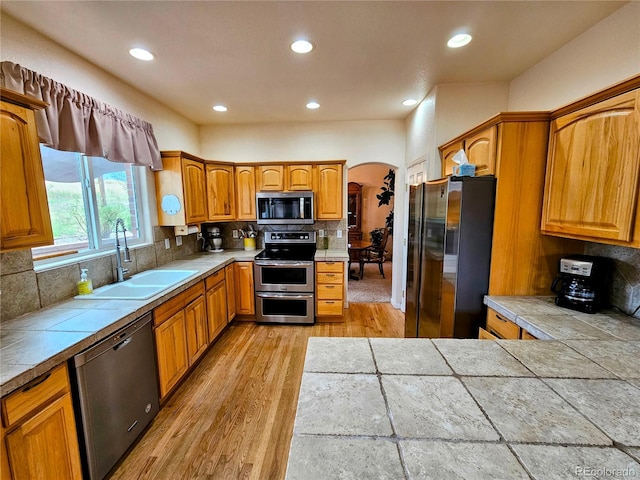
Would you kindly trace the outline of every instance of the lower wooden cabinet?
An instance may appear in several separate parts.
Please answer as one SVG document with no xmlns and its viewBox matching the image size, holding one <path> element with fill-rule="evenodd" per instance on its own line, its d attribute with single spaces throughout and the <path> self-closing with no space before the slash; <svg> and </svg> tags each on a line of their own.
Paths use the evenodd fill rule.
<svg viewBox="0 0 640 480">
<path fill-rule="evenodd" d="M 518 326 L 517 324 L 506 318 L 491 308 L 488 308 L 487 313 L 487 320 L 486 329 L 480 328 L 479 331 L 479 339 L 487 339 L 498 340 L 502 339 L 513 340 L 536 340 L 537 338 L 524 329 Z"/>
<path fill-rule="evenodd" d="M 343 316 L 344 304 L 344 262 L 316 262 L 316 316 L 321 317 L 329 317 L 340 318 Z"/>
<path fill-rule="evenodd" d="M 75 420 L 66 364 L 64 364 L 36 379 L 17 391 L 2 399 L 3 424 L 2 433 L 2 479 L 10 478 L 14 480 L 31 479 L 82 479 L 82 474 Z"/>
<path fill-rule="evenodd" d="M 227 302 L 227 321 L 231 322 L 236 315 L 237 311 L 236 307 L 235 288 L 235 281 L 234 264 L 230 264 L 225 267 L 225 282 Z"/>
<path fill-rule="evenodd" d="M 228 322 L 225 268 L 211 275 L 205 280 L 206 286 L 206 295 L 209 341 L 209 345 L 213 342 L 223 330 Z"/>
<path fill-rule="evenodd" d="M 236 309 L 238 315 L 255 315 L 254 273 L 253 266 L 253 262 L 234 262 L 235 291 Z"/>
<path fill-rule="evenodd" d="M 187 371 L 204 353 L 209 343 L 206 308 L 204 297 L 204 282 L 200 282 L 154 309 L 154 320 L 156 351 L 161 402 L 179 382 Z"/>
</svg>

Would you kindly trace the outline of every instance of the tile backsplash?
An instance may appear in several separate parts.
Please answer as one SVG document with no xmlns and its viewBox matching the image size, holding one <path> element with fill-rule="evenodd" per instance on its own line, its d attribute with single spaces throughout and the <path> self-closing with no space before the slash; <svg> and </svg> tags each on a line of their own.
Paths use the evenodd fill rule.
<svg viewBox="0 0 640 480">
<path fill-rule="evenodd" d="M 116 263 L 115 253 L 56 267 L 39 269 L 35 271 L 30 249 L 0 253 L 0 320 L 5 321 L 70 298 L 77 294 L 77 282 L 80 277 L 80 269 L 86 268 L 95 288 L 115 282 Z M 172 227 L 153 227 L 153 244 L 131 248 L 131 263 L 124 265 L 133 274 L 157 267 L 172 261 L 181 259 L 193 254 L 199 250 L 195 234 L 184 236 L 182 246 L 176 246 L 176 238 Z M 169 239 L 170 249 L 165 249 L 165 239 Z"/>
<path fill-rule="evenodd" d="M 613 259 L 615 266 L 611 276 L 610 284 L 609 299 L 611 303 L 628 313 L 633 312 L 640 304 L 640 249 L 636 249 L 616 246 L 592 243 L 586 243 L 585 250 L 585 254 L 607 257 Z M 636 318 L 640 318 L 640 309 L 635 315 Z"/>
</svg>

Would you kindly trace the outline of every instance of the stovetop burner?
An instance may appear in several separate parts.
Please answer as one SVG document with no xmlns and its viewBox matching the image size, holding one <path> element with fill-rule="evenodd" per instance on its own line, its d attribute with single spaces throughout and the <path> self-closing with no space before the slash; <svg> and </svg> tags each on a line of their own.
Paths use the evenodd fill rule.
<svg viewBox="0 0 640 480">
<path fill-rule="evenodd" d="M 298 231 L 294 232 L 287 231 L 285 232 L 265 232 L 265 248 L 262 252 L 255 256 L 255 260 L 301 261 L 313 261 L 316 249 L 316 232 L 302 232 Z"/>
</svg>

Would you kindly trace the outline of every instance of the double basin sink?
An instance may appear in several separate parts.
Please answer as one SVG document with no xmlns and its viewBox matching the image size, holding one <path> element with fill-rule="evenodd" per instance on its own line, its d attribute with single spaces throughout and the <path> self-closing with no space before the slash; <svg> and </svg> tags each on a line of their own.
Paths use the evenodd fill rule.
<svg viewBox="0 0 640 480">
<path fill-rule="evenodd" d="M 75 296 L 76 299 L 84 299 L 88 300 L 103 299 L 132 300 L 142 300 L 150 298 L 173 286 L 198 274 L 199 270 L 149 270 L 144 272 L 134 275 L 129 279 L 124 281 L 95 289 L 91 294 Z"/>
</svg>

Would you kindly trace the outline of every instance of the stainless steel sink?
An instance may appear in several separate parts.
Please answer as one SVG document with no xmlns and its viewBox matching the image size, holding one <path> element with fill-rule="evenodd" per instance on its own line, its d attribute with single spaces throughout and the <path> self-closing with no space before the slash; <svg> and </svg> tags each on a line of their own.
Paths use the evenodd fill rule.
<svg viewBox="0 0 640 480">
<path fill-rule="evenodd" d="M 150 270 L 133 276 L 128 280 L 95 289 L 92 294 L 84 295 L 79 295 L 74 298 L 78 299 L 84 299 L 88 300 L 95 299 L 141 300 L 147 299 L 199 273 L 197 270 Z"/>
</svg>

